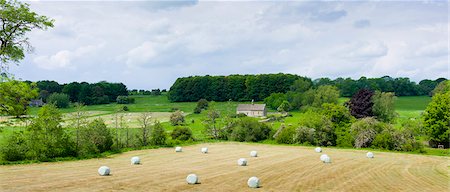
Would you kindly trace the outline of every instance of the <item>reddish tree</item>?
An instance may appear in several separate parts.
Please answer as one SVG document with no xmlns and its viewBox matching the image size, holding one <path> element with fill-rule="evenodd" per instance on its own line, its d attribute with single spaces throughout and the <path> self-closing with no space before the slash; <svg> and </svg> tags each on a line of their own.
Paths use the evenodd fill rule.
<svg viewBox="0 0 450 192">
<path fill-rule="evenodd" d="M 372 109 L 373 104 L 372 97 L 374 94 L 374 92 L 370 90 L 366 89 L 362 89 L 353 95 L 349 102 L 346 103 L 350 110 L 351 115 L 357 118 L 360 118 L 369 117 L 373 116 Z"/>
</svg>

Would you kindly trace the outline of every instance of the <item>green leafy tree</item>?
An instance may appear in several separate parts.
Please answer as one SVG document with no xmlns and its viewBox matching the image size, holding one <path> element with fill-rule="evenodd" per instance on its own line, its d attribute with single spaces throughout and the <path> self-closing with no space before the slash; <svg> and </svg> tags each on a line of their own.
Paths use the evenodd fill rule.
<svg viewBox="0 0 450 192">
<path fill-rule="evenodd" d="M 61 93 L 52 93 L 47 99 L 47 103 L 50 103 L 55 104 L 56 107 L 61 108 L 68 108 L 70 103 L 69 96 L 67 94 Z"/>
<path fill-rule="evenodd" d="M 432 95 L 438 94 L 441 93 L 441 94 L 443 93 L 450 92 L 450 80 L 445 80 L 447 81 L 443 81 L 438 84 L 432 92 Z"/>
<path fill-rule="evenodd" d="M 325 85 L 323 86 L 319 86 L 315 92 L 314 99 L 313 103 L 312 104 L 313 107 L 320 107 L 325 103 L 333 103 L 337 104 L 338 102 L 339 97 L 340 93 L 338 89 L 334 86 L 329 85 Z"/>
<path fill-rule="evenodd" d="M 3 114 L 11 115 L 16 117 L 20 117 L 21 115 L 25 115 L 28 111 L 29 102 L 34 98 L 38 97 L 38 91 L 34 83 L 30 84 L 23 82 L 11 79 L 4 82 L 0 82 L 0 113 Z"/>
<path fill-rule="evenodd" d="M 78 154 L 81 156 L 86 156 L 92 154 L 96 154 L 111 150 L 113 143 L 113 139 L 109 129 L 108 129 L 106 125 L 102 119 L 98 118 L 89 123 L 88 125 L 80 129 L 80 145 Z"/>
<path fill-rule="evenodd" d="M 308 90 L 312 87 L 312 81 L 308 78 L 301 78 L 297 80 L 296 80 L 290 88 L 291 91 L 299 93 L 302 93 Z"/>
<path fill-rule="evenodd" d="M 271 93 L 270 96 L 264 99 L 264 103 L 270 108 L 276 110 L 283 102 L 284 101 L 288 99 L 284 93 Z"/>
<path fill-rule="evenodd" d="M 63 122 L 61 113 L 59 111 L 54 105 L 49 104 L 45 105 L 38 111 L 37 118 L 33 120 L 27 131 L 28 131 L 27 141 L 28 143 L 29 149 L 26 154 L 28 159 L 47 160 L 51 158 L 59 157 L 74 156 L 75 152 L 74 145 L 70 142 L 69 138 L 69 134 L 65 132 L 61 124 Z"/>
<path fill-rule="evenodd" d="M 152 145 L 164 145 L 166 141 L 167 136 L 165 131 L 163 127 L 160 123 L 161 122 L 156 121 L 154 124 L 150 133 L 150 137 L 149 144 Z"/>
<path fill-rule="evenodd" d="M 282 102 L 277 109 L 277 111 L 285 113 L 285 112 L 289 112 L 292 107 L 289 102 L 285 100 L 285 101 Z"/>
<path fill-rule="evenodd" d="M 355 121 L 355 119 L 350 113 L 348 109 L 344 106 L 336 104 L 334 104 L 326 103 L 322 105 L 322 114 L 329 118 L 333 124 L 336 137 L 336 144 L 337 146 L 346 147 L 352 147 L 353 145 L 353 139 L 351 134 L 350 133 L 350 128 L 351 124 Z"/>
<path fill-rule="evenodd" d="M 442 94 L 442 93 L 435 94 L 426 109 L 423 118 L 424 123 L 423 124 L 424 129 L 430 139 L 430 145 L 434 147 L 438 144 L 444 145 L 448 147 L 450 141 L 449 137 L 450 133 L 450 92 Z"/>
<path fill-rule="evenodd" d="M 395 97 L 394 93 L 388 93 L 384 92 L 376 91 L 372 98 L 373 103 L 372 110 L 373 115 L 379 120 L 385 122 L 392 122 L 396 116 L 395 109 L 395 101 L 396 97 Z"/>
<path fill-rule="evenodd" d="M 218 118 L 220 118 L 220 114 L 218 110 L 215 107 L 214 103 L 211 104 L 207 112 L 207 116 L 205 122 L 204 120 L 205 127 L 205 131 L 207 135 L 214 139 L 219 139 L 222 130 L 221 129 L 219 124 L 218 126 Z"/>
<path fill-rule="evenodd" d="M 177 127 L 172 131 L 171 135 L 172 139 L 174 139 L 182 141 L 193 140 L 193 137 L 191 129 L 187 127 Z"/>
<path fill-rule="evenodd" d="M 32 47 L 29 41 L 29 38 L 25 37 L 26 33 L 34 29 L 38 29 L 45 30 L 49 27 L 53 27 L 54 20 L 50 19 L 46 16 L 42 16 L 30 10 L 29 5 L 16 0 L 0 0 L 0 49 L 0 72 L 7 70 L 7 64 L 11 62 L 16 63 L 23 59 L 25 55 L 24 51 L 32 51 Z"/>
</svg>

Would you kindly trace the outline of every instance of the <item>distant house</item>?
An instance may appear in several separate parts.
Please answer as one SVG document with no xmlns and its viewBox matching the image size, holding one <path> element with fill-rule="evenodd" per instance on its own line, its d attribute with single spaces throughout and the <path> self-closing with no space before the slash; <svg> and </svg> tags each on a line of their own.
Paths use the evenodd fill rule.
<svg viewBox="0 0 450 192">
<path fill-rule="evenodd" d="M 267 111 L 266 104 L 255 104 L 251 103 L 253 104 L 239 104 L 237 108 L 237 114 L 245 114 L 250 117 L 263 117 L 267 115 Z"/>
<path fill-rule="evenodd" d="M 35 100 L 31 100 L 29 104 L 31 107 L 40 107 L 44 105 L 45 103 L 41 100 L 43 99 L 33 99 Z"/>
</svg>

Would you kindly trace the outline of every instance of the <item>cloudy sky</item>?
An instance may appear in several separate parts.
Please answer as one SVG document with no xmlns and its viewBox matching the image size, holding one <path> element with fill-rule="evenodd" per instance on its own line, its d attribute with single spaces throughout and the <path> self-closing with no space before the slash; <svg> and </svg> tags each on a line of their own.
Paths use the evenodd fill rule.
<svg viewBox="0 0 450 192">
<path fill-rule="evenodd" d="M 131 89 L 169 88 L 178 77 L 197 75 L 259 74 L 264 73 L 291 73 L 313 78 L 326 77 L 380 77 L 386 75 L 394 77 L 408 77 L 415 81 L 444 77 L 449 78 L 449 9 L 447 1 L 385 2 L 317 2 L 309 1 L 287 2 L 222 2 L 200 1 L 147 2 L 142 1 L 30 1 L 31 8 L 38 13 L 55 19 L 55 27 L 46 31 L 34 31 L 28 34 L 36 51 L 28 55 L 19 65 L 10 67 L 10 71 L 18 78 L 26 80 L 55 80 L 61 83 L 76 81 L 97 82 L 103 80 L 125 83 Z"/>
</svg>

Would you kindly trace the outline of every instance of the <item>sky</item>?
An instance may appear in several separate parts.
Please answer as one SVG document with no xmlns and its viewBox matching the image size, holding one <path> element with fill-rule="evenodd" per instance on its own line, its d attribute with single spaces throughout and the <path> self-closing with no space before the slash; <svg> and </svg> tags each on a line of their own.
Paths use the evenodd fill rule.
<svg viewBox="0 0 450 192">
<path fill-rule="evenodd" d="M 339 77 L 380 77 L 386 75 L 393 77 L 407 77 L 416 82 L 425 79 L 449 78 L 449 6 L 447 1 L 416 1 L 412 2 L 390 1 L 346 1 L 342 2 L 332 1 L 323 2 L 313 1 L 249 1 L 245 2 L 203 1 L 165 1 L 28 1 L 32 10 L 55 20 L 55 27 L 44 31 L 35 30 L 27 34 L 35 51 L 27 54 L 25 59 L 17 65 L 10 66 L 10 71 L 17 78 L 25 80 L 53 80 L 63 83 L 77 81 L 96 82 L 104 80 L 111 82 L 122 82 L 130 89 L 151 89 L 155 88 L 168 89 L 177 78 L 198 75 L 208 75 L 286 73 L 295 74 L 312 78 L 328 77 L 332 79 Z"/>
</svg>

